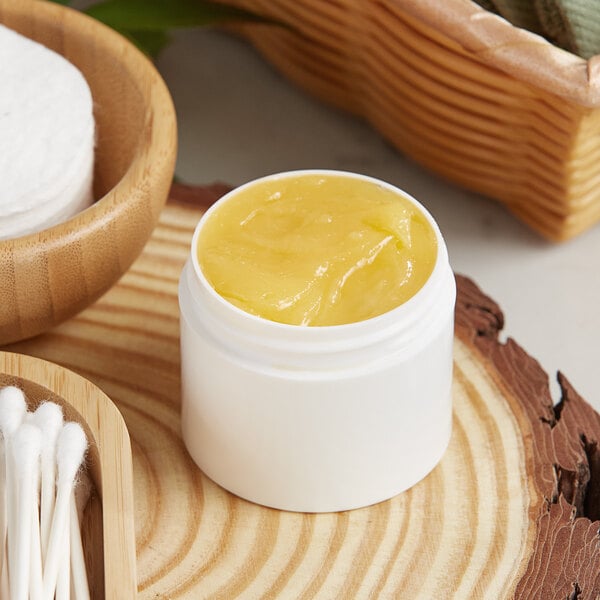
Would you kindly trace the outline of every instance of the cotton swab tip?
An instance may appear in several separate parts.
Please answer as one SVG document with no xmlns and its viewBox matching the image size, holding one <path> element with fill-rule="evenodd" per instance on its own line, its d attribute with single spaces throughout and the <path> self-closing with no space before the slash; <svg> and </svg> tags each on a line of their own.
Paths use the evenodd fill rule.
<svg viewBox="0 0 600 600">
<path fill-rule="evenodd" d="M 52 449 L 55 447 L 58 437 L 63 426 L 63 413 L 60 406 L 52 402 L 44 402 L 38 406 L 32 416 L 31 423 L 39 428 L 42 433 L 42 440 L 43 450 Z M 53 455 L 48 457 L 53 459 Z"/>
<path fill-rule="evenodd" d="M 82 462 L 87 448 L 87 440 L 83 428 L 78 423 L 70 422 L 64 425 L 59 435 L 56 455 L 58 471 L 58 479 L 59 485 L 73 481 Z"/>
<path fill-rule="evenodd" d="M 0 431 L 5 439 L 11 436 L 19 427 L 23 421 L 27 410 L 27 404 L 23 392 L 18 388 L 14 386 L 8 386 L 0 389 Z"/>
<path fill-rule="evenodd" d="M 30 424 L 22 424 L 16 431 L 12 437 L 11 442 L 11 448 L 16 471 L 24 476 L 31 477 L 32 472 L 40 456 L 42 443 L 42 434 L 38 428 Z"/>
</svg>

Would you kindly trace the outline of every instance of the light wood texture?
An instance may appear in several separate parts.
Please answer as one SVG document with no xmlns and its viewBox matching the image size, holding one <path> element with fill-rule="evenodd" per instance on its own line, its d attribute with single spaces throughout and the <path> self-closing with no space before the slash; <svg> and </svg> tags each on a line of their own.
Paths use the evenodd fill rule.
<svg viewBox="0 0 600 600">
<path fill-rule="evenodd" d="M 295 82 L 330 103 L 363 116 L 399 149 L 429 168 L 455 182 L 499 200 L 530 226 L 551 240 L 565 240 L 582 232 L 600 219 L 600 143 L 600 56 L 587 61 L 556 48 L 542 38 L 519 29 L 467 0 L 451 1 L 442 11 L 437 0 L 339 0 L 331 3 L 314 0 L 233 0 L 236 4 L 285 23 L 288 27 L 250 25 L 242 29 L 264 55 Z"/>
<path fill-rule="evenodd" d="M 96 383 L 112 398 L 123 414 L 132 437 L 139 597 L 207 599 L 256 598 L 421 598 L 561 598 L 595 598 L 600 592 L 599 496 L 600 488 L 600 417 L 562 381 L 566 395 L 561 409 L 552 410 L 546 375 L 513 341 L 501 345 L 496 338 L 503 322 L 500 310 L 467 280 L 458 278 L 457 330 L 454 389 L 454 429 L 450 446 L 440 465 L 420 484 L 387 502 L 356 511 L 314 515 L 288 513 L 264 508 L 234 497 L 209 480 L 194 466 L 181 443 L 177 283 L 200 211 L 226 189 L 222 186 L 206 190 L 177 185 L 154 233 L 139 260 L 107 295 L 75 318 L 39 338 L 13 345 L 11 349 L 44 357 L 70 367 Z"/>
<path fill-rule="evenodd" d="M 14 384 L 25 391 L 30 411 L 43 401 L 51 401 L 61 405 L 67 420 L 80 422 L 85 429 L 90 446 L 86 460 L 87 469 L 94 487 L 90 500 L 85 510 L 82 526 L 82 534 L 92 598 L 98 600 L 106 598 L 125 599 L 134 597 L 136 592 L 136 576 L 132 463 L 129 436 L 121 415 L 106 395 L 86 379 L 60 366 L 40 359 L 13 353 L 0 352 L 0 387 Z"/>
<path fill-rule="evenodd" d="M 0 0 L 0 22 L 62 54 L 82 71 L 92 91 L 97 131 L 94 190 L 97 201 L 93 206 L 66 222 L 41 232 L 10 241 L 0 241 L 0 343 L 6 343 L 35 335 L 70 317 L 98 298 L 124 273 L 141 251 L 155 225 L 167 195 L 173 173 L 176 149 L 176 125 L 173 105 L 165 85 L 149 60 L 131 44 L 112 30 L 78 12 L 53 3 L 30 0 Z"/>
</svg>

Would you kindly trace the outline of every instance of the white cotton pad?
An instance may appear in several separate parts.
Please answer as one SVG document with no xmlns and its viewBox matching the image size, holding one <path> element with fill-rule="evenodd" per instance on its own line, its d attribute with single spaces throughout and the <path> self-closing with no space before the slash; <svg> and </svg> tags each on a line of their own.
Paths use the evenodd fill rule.
<svg viewBox="0 0 600 600">
<path fill-rule="evenodd" d="M 49 227 L 67 219 L 92 203 L 92 183 L 94 159 L 94 132 L 93 103 L 89 86 L 78 69 L 57 53 L 5 27 L 0 24 L 0 239 L 14 238 Z"/>
</svg>

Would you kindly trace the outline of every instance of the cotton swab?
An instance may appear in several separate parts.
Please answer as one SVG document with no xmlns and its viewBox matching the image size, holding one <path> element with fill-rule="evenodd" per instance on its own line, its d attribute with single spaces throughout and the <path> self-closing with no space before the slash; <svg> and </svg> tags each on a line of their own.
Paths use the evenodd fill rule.
<svg viewBox="0 0 600 600">
<path fill-rule="evenodd" d="M 68 532 L 70 503 L 75 477 L 82 462 L 87 446 L 87 442 L 84 431 L 78 423 L 67 423 L 63 427 L 59 435 L 56 455 L 58 471 L 58 476 L 56 490 L 56 498 L 52 523 L 43 576 L 43 586 L 44 600 L 52 600 L 55 592 L 60 564 L 61 555 L 64 551 L 64 534 Z"/>
<path fill-rule="evenodd" d="M 6 574 L 6 577 L 2 577 L 0 581 L 0 598 L 4 599 L 5 598 L 9 598 L 10 596 L 10 592 L 8 582 L 8 577 Z"/>
<path fill-rule="evenodd" d="M 51 402 L 41 403 L 33 414 L 28 415 L 27 422 L 39 428 L 42 435 L 41 462 L 41 485 L 38 478 L 37 494 L 32 509 L 31 571 L 30 584 L 30 596 L 31 600 L 42 598 L 43 591 L 42 586 L 43 562 L 45 557 L 54 505 L 54 496 L 56 471 L 55 464 L 56 441 L 63 424 L 63 416 L 61 407 Z"/>
<path fill-rule="evenodd" d="M 69 525 L 67 524 L 62 540 L 63 547 L 60 558 L 55 595 L 55 600 L 70 600 L 71 583 L 70 580 L 70 538 Z"/>
<path fill-rule="evenodd" d="M 8 579 L 8 573 L 9 569 L 7 553 L 7 545 L 8 529 L 10 529 L 13 537 L 14 524 L 7 522 L 7 513 L 15 514 L 15 487 L 9 483 L 13 481 L 9 451 L 11 437 L 21 424 L 27 411 L 27 404 L 23 393 L 20 389 L 13 386 L 7 386 L 0 390 L 0 431 L 3 440 L 2 449 L 2 457 L 0 457 L 0 464 L 3 470 L 3 476 L 0 480 L 0 587 L 6 590 Z"/>
<path fill-rule="evenodd" d="M 41 484 L 40 521 L 41 548 L 42 552 L 42 564 L 44 564 L 46 555 L 55 500 L 55 488 L 56 470 L 55 463 L 56 445 L 59 434 L 63 426 L 63 415 L 61 407 L 51 402 L 45 402 L 40 405 L 33 414 L 31 422 L 42 430 Z"/>
<path fill-rule="evenodd" d="M 14 386 L 8 386 L 0 389 L 0 431 L 5 441 L 14 433 L 22 423 L 27 411 L 27 404 L 22 390 Z"/>
<path fill-rule="evenodd" d="M 31 556 L 30 554 L 32 522 L 30 508 L 35 497 L 34 484 L 38 477 L 35 472 L 39 467 L 42 438 L 41 431 L 35 426 L 28 424 L 22 424 L 14 434 L 10 443 L 10 453 L 17 485 L 17 494 L 18 502 L 15 513 L 8 512 L 8 521 L 16 523 L 16 536 L 14 540 L 15 561 L 10 564 L 9 580 L 11 595 L 11 600 L 28 600 L 29 594 Z M 14 547 L 9 544 L 9 551 Z"/>
<path fill-rule="evenodd" d="M 73 586 L 73 593 L 75 600 L 90 600 L 89 588 L 79 523 L 79 519 L 75 494 L 73 493 L 71 497 L 70 508 L 70 524 L 71 578 Z"/>
<path fill-rule="evenodd" d="M 32 523 L 31 529 L 30 564 L 30 600 L 41 600 L 43 591 L 42 588 L 42 557 L 41 548 L 39 510 L 40 480 L 40 471 L 36 470 L 34 474 L 35 481 L 33 485 L 34 491 L 34 495 L 32 498 L 31 515 Z M 43 450 L 43 432 L 42 434 L 42 452 Z"/>
</svg>

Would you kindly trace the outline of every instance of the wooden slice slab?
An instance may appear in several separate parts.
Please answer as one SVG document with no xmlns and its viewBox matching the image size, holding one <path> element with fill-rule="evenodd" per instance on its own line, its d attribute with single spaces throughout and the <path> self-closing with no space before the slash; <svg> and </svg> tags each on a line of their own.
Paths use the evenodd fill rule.
<svg viewBox="0 0 600 600">
<path fill-rule="evenodd" d="M 227 493 L 203 475 L 189 458 L 180 439 L 177 279 L 188 254 L 192 231 L 203 209 L 227 189 L 177 186 L 143 255 L 114 288 L 92 307 L 44 336 L 9 346 L 12 350 L 46 358 L 77 371 L 101 387 L 121 409 L 132 439 L 135 494 L 138 584 L 140 598 L 305 598 L 562 598 L 597 598 L 600 593 L 600 417 L 580 398 L 561 374 L 563 401 L 553 409 L 546 374 L 514 341 L 498 342 L 503 322 L 501 310 L 470 281 L 459 276 L 456 327 L 453 440 L 442 462 L 424 481 L 394 499 L 365 509 L 332 514 L 310 515 L 282 512 L 254 505 Z"/>
</svg>

